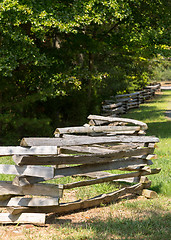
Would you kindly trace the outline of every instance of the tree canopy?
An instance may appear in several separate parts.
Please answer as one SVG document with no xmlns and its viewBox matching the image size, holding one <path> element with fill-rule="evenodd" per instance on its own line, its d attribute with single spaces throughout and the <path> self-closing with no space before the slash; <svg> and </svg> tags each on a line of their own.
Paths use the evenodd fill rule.
<svg viewBox="0 0 171 240">
<path fill-rule="evenodd" d="M 83 121 L 90 111 L 99 112 L 99 104 L 103 98 L 120 92 L 141 89 L 149 80 L 150 73 L 151 59 L 158 54 L 168 57 L 170 49 L 170 37 L 169 32 L 171 4 L 166 0 L 88 0 L 84 1 L 74 0 L 50 1 L 40 0 L 1 0 L 0 5 L 0 77 L 1 81 L 0 100 L 0 127 L 3 138 L 2 143 L 8 142 L 10 138 L 18 138 L 23 135 L 44 135 L 49 134 L 57 123 L 66 124 L 68 120 Z"/>
</svg>

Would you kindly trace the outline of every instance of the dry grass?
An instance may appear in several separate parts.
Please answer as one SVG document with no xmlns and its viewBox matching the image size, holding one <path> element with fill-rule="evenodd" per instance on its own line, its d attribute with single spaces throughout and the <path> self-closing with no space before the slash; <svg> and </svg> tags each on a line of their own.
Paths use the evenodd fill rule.
<svg viewBox="0 0 171 240">
<path fill-rule="evenodd" d="M 127 200 L 123 200 L 115 204 L 111 204 L 107 206 L 102 206 L 98 208 L 95 208 L 80 212 L 70 214 L 63 216 L 59 216 L 56 214 L 51 214 L 47 219 L 47 223 L 45 226 L 23 225 L 17 225 L 1 226 L 0 231 L 1 239 L 5 240 L 19 239 L 25 240 L 30 239 L 39 239 L 43 240 L 48 239 L 60 240 L 67 239 L 118 239 L 163 239 L 161 240 L 169 239 L 171 232 L 170 228 L 171 220 L 171 213 L 170 200 L 164 197 L 160 197 L 160 202 L 159 199 L 148 200 L 143 197 L 139 197 L 138 199 Z"/>
</svg>

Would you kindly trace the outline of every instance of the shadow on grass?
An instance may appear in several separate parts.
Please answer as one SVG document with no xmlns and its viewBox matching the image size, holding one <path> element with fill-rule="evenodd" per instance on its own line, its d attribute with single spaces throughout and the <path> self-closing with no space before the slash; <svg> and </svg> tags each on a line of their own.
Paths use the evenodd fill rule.
<svg viewBox="0 0 171 240">
<path fill-rule="evenodd" d="M 140 239 L 161 240 L 166 240 L 170 239 L 171 233 L 171 213 L 158 213 L 155 211 L 151 211 L 139 216 L 137 215 L 129 217 L 115 217 L 110 216 L 104 220 L 96 218 L 90 218 L 87 222 L 71 223 L 71 219 L 66 219 L 61 220 L 57 220 L 53 227 L 58 228 L 60 223 L 60 227 L 65 228 L 69 228 L 71 232 L 76 231 L 77 233 L 82 232 L 81 239 L 95 239 L 101 240 L 102 239 L 133 239 L 137 240 Z M 91 232 L 91 236 L 89 236 L 88 232 Z M 69 238 L 66 239 L 74 239 L 73 237 Z M 75 238 L 76 240 L 81 238 Z M 81 231 L 84 229 L 86 231 Z"/>
<path fill-rule="evenodd" d="M 162 95 L 155 97 L 155 99 L 140 105 L 140 108 L 133 109 L 129 111 L 126 115 L 122 115 L 122 117 L 128 117 L 142 121 L 146 121 L 147 120 L 148 122 L 153 121 L 164 116 L 167 109 L 160 110 L 157 106 L 158 104 L 162 103 L 166 103 L 167 97 L 171 95 L 169 94 L 167 95 Z M 156 105 L 153 105 L 154 104 Z"/>
<path fill-rule="evenodd" d="M 162 121 L 156 122 L 156 119 L 159 119 L 163 114 L 163 116 L 165 115 L 165 111 L 159 111 L 155 110 L 155 107 L 146 107 L 146 109 L 141 109 L 143 110 L 134 113 L 133 111 L 132 113 L 127 115 L 126 117 L 139 120 L 145 122 L 148 118 L 148 124 L 147 122 L 148 128 L 147 132 L 146 130 L 147 135 L 155 135 L 156 137 L 167 138 L 171 137 L 171 122 L 168 118 L 168 121 Z"/>
<path fill-rule="evenodd" d="M 156 137 L 163 138 L 170 138 L 171 136 L 171 121 L 166 121 L 168 122 L 152 122 L 148 123 L 148 126 L 147 135 L 155 135 Z"/>
<path fill-rule="evenodd" d="M 160 184 L 153 186 L 150 187 L 150 189 L 158 193 L 161 193 L 162 191 L 163 186 L 161 182 Z"/>
<path fill-rule="evenodd" d="M 135 109 L 130 111 L 130 112 L 125 115 L 127 116 L 123 115 L 121 116 L 124 117 L 128 117 L 139 120 L 144 121 L 146 120 L 151 121 L 159 118 L 160 117 L 165 115 L 165 110 L 160 110 L 155 106 L 142 106 L 138 109 Z"/>
</svg>

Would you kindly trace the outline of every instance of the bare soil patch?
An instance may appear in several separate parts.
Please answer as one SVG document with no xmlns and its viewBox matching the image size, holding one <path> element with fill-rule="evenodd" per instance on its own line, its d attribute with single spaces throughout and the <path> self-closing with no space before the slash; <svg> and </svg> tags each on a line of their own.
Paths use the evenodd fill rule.
<svg viewBox="0 0 171 240">
<path fill-rule="evenodd" d="M 48 217 L 47 224 L 42 226 L 36 226 L 31 224 L 11 225 L 13 224 L 7 225 L 0 225 L 0 239 L 5 240 L 11 240 L 15 238 L 16 240 L 39 239 L 43 240 L 46 239 L 71 239 L 73 232 L 70 232 L 71 230 L 76 231 L 80 229 L 87 229 L 87 227 L 94 226 L 95 223 L 108 221 L 109 218 L 116 219 L 130 219 L 132 220 L 138 218 L 140 221 L 150 216 L 151 212 L 149 209 L 133 208 L 126 207 L 125 204 L 130 203 L 140 205 L 145 203 L 149 204 L 149 200 L 142 196 L 135 198 L 135 196 L 126 196 L 125 198 L 133 198 L 123 202 L 123 199 L 117 203 L 113 204 L 109 204 L 108 206 L 101 206 L 96 208 L 88 209 L 84 211 L 78 212 L 74 212 L 66 215 L 60 216 L 56 214 L 50 214 Z M 170 200 L 164 202 L 164 206 L 160 209 L 154 209 L 152 210 L 154 214 L 158 214 L 165 215 L 168 211 L 167 207 L 168 207 Z M 65 231 L 67 226 L 69 226 L 69 231 Z M 80 239 L 87 239 L 85 238 L 77 238 Z M 121 239 L 116 237 L 115 239 Z M 52 236 L 56 236 L 55 238 Z"/>
</svg>

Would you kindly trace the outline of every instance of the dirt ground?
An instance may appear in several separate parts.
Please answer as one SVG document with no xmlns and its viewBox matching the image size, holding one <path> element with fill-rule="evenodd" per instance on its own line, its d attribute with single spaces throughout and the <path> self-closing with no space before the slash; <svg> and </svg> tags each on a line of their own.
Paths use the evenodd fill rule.
<svg viewBox="0 0 171 240">
<path fill-rule="evenodd" d="M 108 205 L 84 210 L 85 211 L 75 212 L 59 216 L 56 214 L 47 214 L 47 220 L 45 225 L 38 226 L 31 224 L 0 224 L 0 240 L 8 240 L 13 239 L 22 240 L 33 239 L 40 234 L 46 237 L 42 239 L 50 239 L 52 238 L 48 238 L 49 231 L 52 232 L 56 230 L 54 229 L 59 229 L 63 226 L 69 223 L 70 224 L 76 226 L 83 225 L 91 223 L 97 219 L 103 219 L 103 221 L 109 217 L 111 213 L 111 204 Z M 132 217 L 132 213 L 131 210 L 123 208 L 122 203 L 123 199 L 117 202 L 112 212 L 112 218 L 118 217 L 122 218 L 123 217 Z M 129 199 L 129 202 L 137 202 L 142 200 L 145 201 L 149 201 L 145 197 L 132 195 L 133 196 L 125 196 L 125 199 Z M 76 200 L 74 192 L 71 196 L 64 195 L 65 199 L 72 201 Z M 170 115 L 167 117 L 171 117 L 171 104 L 168 109 Z M 0 212 L 7 212 L 7 209 L 1 209 Z M 156 94 L 163 94 L 160 92 Z M 36 239 L 41 239 L 39 237 Z"/>
<path fill-rule="evenodd" d="M 69 224 L 72 226 L 79 226 L 93 223 L 96 219 L 100 219 L 104 221 L 110 216 L 111 212 L 111 204 L 107 205 L 98 207 L 84 210 L 85 211 L 73 212 L 64 215 L 58 216 L 58 214 L 48 214 L 46 218 L 46 224 L 42 225 L 26 224 L 1 224 L 0 227 L 0 239 L 3 240 L 9 240 L 14 239 L 14 238 L 18 240 L 33 239 L 40 234 L 46 237 L 42 239 L 50 239 L 52 238 L 48 238 L 48 234 L 49 230 L 51 233 L 57 229 L 58 229 L 67 224 Z M 117 202 L 116 205 L 116 209 L 112 210 L 112 216 L 113 218 L 118 217 L 122 218 L 123 217 L 131 217 L 132 215 L 131 211 L 129 210 L 125 210 L 122 206 L 123 197 L 122 199 Z M 128 202 L 133 202 L 143 200 L 143 201 L 147 200 L 146 198 L 142 196 L 130 195 L 129 196 L 125 196 L 124 199 L 126 199 L 130 201 Z M 7 212 L 4 208 L 3 210 L 2 208 L 3 212 Z"/>
<path fill-rule="evenodd" d="M 116 219 L 134 219 L 138 218 L 140 222 L 146 217 L 151 214 L 149 210 L 145 207 L 141 210 L 142 202 L 148 209 L 150 204 L 152 204 L 151 200 L 149 200 L 142 196 L 134 197 L 136 196 L 129 196 L 125 197 L 128 201 L 122 199 L 116 203 L 89 209 L 83 211 L 70 213 L 62 216 L 58 216 L 57 214 L 49 214 L 47 217 L 47 224 L 38 226 L 31 224 L 11 225 L 13 224 L 3 225 L 0 226 L 0 239 L 3 240 L 39 240 L 43 240 L 72 239 L 76 236 L 77 230 L 83 229 L 83 231 L 87 229 L 91 229 L 90 225 L 94 227 L 97 222 L 104 222 L 109 220 L 109 218 Z M 157 215 L 163 216 L 168 213 L 168 207 L 171 202 L 168 198 L 161 201 L 165 202 L 164 203 L 163 207 L 156 209 L 152 206 L 154 214 Z M 127 207 L 127 203 L 132 204 L 136 204 L 138 207 L 138 209 L 132 208 Z M 78 237 L 75 239 L 89 239 L 91 238 L 86 238 L 84 233 L 84 237 Z M 106 239 L 116 239 L 109 236 L 110 237 Z M 156 199 L 155 201 L 157 202 L 160 200 Z M 154 206 L 157 203 L 153 202 Z M 119 240 L 120 238 L 115 237 Z M 122 203 L 125 202 L 125 204 Z M 60 238 L 57 237 L 60 236 Z"/>
</svg>

